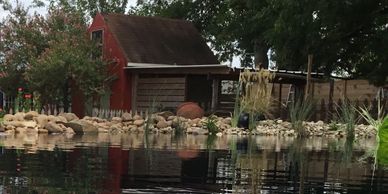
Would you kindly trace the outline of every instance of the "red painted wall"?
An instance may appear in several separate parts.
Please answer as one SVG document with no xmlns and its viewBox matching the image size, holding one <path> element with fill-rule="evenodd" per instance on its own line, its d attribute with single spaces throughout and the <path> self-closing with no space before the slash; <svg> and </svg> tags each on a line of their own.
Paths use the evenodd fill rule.
<svg viewBox="0 0 388 194">
<path fill-rule="evenodd" d="M 103 15 L 97 14 L 88 30 L 90 33 L 97 30 L 103 30 L 103 56 L 105 60 L 110 61 L 109 66 L 109 73 L 112 75 L 116 75 L 117 79 L 113 82 L 111 87 L 110 108 L 113 109 L 118 109 L 131 110 L 131 75 L 123 69 L 127 65 L 127 61 L 121 48 L 114 36 L 110 31 L 108 26 L 105 21 Z M 72 103 L 77 106 L 81 103 L 74 103 L 75 98 Z M 79 110 L 79 107 L 73 107 L 73 110 Z"/>
</svg>

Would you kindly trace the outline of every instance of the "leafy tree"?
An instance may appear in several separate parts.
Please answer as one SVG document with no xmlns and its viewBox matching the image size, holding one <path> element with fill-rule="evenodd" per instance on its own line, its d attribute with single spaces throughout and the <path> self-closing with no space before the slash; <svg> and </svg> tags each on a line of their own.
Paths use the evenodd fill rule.
<svg viewBox="0 0 388 194">
<path fill-rule="evenodd" d="M 32 91 L 38 92 L 43 105 L 44 104 L 62 104 L 67 112 L 69 105 L 69 100 L 71 89 L 78 88 L 83 94 L 87 98 L 100 94 L 105 88 L 108 83 L 108 77 L 106 71 L 106 65 L 99 56 L 101 52 L 93 42 L 89 38 L 87 31 L 87 21 L 82 13 L 75 7 L 65 2 L 60 2 L 56 4 L 50 4 L 48 8 L 48 15 L 44 17 L 37 15 L 30 16 L 27 9 L 18 4 L 15 8 L 11 6 L 9 8 L 11 15 L 7 17 L 1 30 L 0 65 L 2 76 L 0 76 L 0 87 L 7 92 L 8 95 L 15 91 L 17 87 L 25 87 Z"/>
<path fill-rule="evenodd" d="M 106 70 L 106 66 L 99 56 L 99 50 L 95 44 L 88 38 L 87 31 L 87 25 L 81 13 L 69 7 L 50 7 L 49 12 L 45 24 L 48 39 L 50 40 L 46 49 L 42 54 L 32 60 L 32 64 L 26 73 L 27 80 L 32 90 L 37 91 L 41 94 L 41 100 L 45 103 L 53 103 L 57 104 L 62 101 L 66 111 L 69 103 L 69 93 L 70 89 L 78 88 L 82 91 L 86 98 L 89 98 L 96 94 L 102 93 L 105 88 Z"/>
<path fill-rule="evenodd" d="M 24 75 L 25 70 L 30 66 L 31 60 L 33 58 L 40 55 L 46 47 L 47 41 L 41 32 L 41 25 L 44 19 L 38 15 L 28 16 L 28 9 L 25 9 L 22 5 L 18 4 L 14 7 L 6 6 L 6 7 L 10 13 L 1 24 L 0 33 L 0 88 L 10 96 L 15 96 L 19 86 L 24 88 L 27 86 Z"/>
<path fill-rule="evenodd" d="M 253 0 L 176 0 L 165 1 L 156 0 L 143 0 L 138 2 L 138 6 L 131 8 L 131 14 L 152 15 L 191 20 L 217 52 L 221 60 L 228 60 L 234 55 L 243 55 L 243 65 L 252 64 L 251 59 L 255 55 L 255 63 L 265 67 L 267 59 L 266 54 L 270 47 L 279 68 L 293 70 L 306 70 L 307 55 L 314 55 L 313 71 L 321 71 L 329 75 L 334 72 L 338 74 L 345 74 L 355 77 L 365 77 L 377 85 L 387 84 L 387 74 L 388 70 L 386 50 L 388 44 L 387 40 L 388 2 L 384 0 L 378 0 L 366 1 L 362 0 L 344 1 L 331 0 L 318 2 L 311 0 L 294 1 L 290 0 L 265 0 L 261 1 Z"/>
</svg>

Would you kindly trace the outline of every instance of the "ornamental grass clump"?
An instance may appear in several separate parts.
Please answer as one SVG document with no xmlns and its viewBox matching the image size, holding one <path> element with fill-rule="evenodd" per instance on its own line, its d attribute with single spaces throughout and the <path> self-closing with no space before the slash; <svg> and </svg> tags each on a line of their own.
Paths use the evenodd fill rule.
<svg viewBox="0 0 388 194">
<path fill-rule="evenodd" d="M 242 112 L 249 113 L 250 119 L 249 118 L 250 124 L 249 129 L 252 130 L 255 126 L 256 117 L 263 116 L 269 117 L 271 114 L 272 102 L 273 102 L 271 97 L 272 87 L 270 87 L 270 84 L 276 75 L 267 70 L 260 69 L 261 70 L 251 72 L 250 70 L 246 70 L 240 74 L 240 82 L 242 86 L 242 94 L 240 100 L 240 108 Z"/>
<path fill-rule="evenodd" d="M 377 138 L 377 142 L 383 141 L 388 142 L 388 138 L 382 140 L 380 137 L 380 133 L 382 136 L 386 133 L 387 137 L 388 135 L 388 130 L 386 131 L 381 131 L 381 134 L 380 132 L 380 128 L 383 123 L 383 122 L 388 116 L 388 115 L 385 114 L 384 107 L 382 104 L 380 98 L 378 101 L 377 113 L 377 117 L 375 118 L 374 119 L 369 109 L 365 107 L 359 109 L 358 111 L 361 116 L 367 123 L 375 128 L 376 131 L 377 129 L 378 135 L 375 137 Z"/>
<path fill-rule="evenodd" d="M 356 124 L 359 119 L 358 117 L 357 110 L 350 102 L 344 98 L 343 97 L 341 105 L 338 105 L 337 103 L 337 107 L 336 111 L 340 122 L 345 124 L 345 128 L 348 140 L 349 139 L 353 139 L 355 135 L 354 131 L 355 127 Z"/>
<path fill-rule="evenodd" d="M 307 136 L 308 135 L 306 130 L 304 126 L 303 127 L 303 122 L 307 120 L 311 117 L 314 107 L 314 102 L 312 98 L 310 97 L 305 98 L 307 99 L 300 98 L 295 102 L 291 103 L 289 110 L 290 118 L 293 129 L 296 130 L 297 133 L 299 137 Z"/>
</svg>

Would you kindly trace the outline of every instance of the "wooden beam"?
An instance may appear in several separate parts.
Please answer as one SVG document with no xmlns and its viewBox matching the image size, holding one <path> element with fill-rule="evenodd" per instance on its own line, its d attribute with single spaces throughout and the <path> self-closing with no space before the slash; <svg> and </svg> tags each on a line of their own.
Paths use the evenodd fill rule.
<svg viewBox="0 0 388 194">
<path fill-rule="evenodd" d="M 282 100 L 282 83 L 279 84 L 279 88 L 278 103 L 278 108 L 279 118 L 281 118 L 282 114 L 282 110 L 281 106 Z"/>
<path fill-rule="evenodd" d="M 219 79 L 213 79 L 212 88 L 212 98 L 211 105 L 211 109 L 214 113 L 216 111 L 218 102 L 219 94 L 219 86 L 220 84 Z"/>
</svg>

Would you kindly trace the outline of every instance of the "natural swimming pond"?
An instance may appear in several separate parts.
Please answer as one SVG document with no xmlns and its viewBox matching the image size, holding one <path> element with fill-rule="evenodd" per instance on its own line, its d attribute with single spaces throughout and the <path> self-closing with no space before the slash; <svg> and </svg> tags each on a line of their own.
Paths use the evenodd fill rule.
<svg viewBox="0 0 388 194">
<path fill-rule="evenodd" d="M 25 134 L 18 134 L 10 136 L 0 136 L 0 193 L 142 193 L 361 193 L 388 193 L 388 170 L 382 165 L 374 165 L 373 155 L 375 147 L 375 139 L 361 139 L 351 142 L 341 139 L 314 138 L 298 139 L 291 137 L 284 138 L 255 136 L 251 137 L 225 136 L 219 137 L 187 135 L 179 136 L 156 134 L 145 135 L 141 134 L 101 134 L 77 136 Z"/>
</svg>

